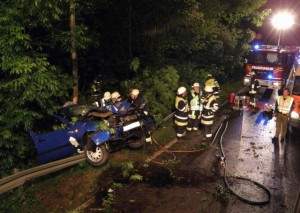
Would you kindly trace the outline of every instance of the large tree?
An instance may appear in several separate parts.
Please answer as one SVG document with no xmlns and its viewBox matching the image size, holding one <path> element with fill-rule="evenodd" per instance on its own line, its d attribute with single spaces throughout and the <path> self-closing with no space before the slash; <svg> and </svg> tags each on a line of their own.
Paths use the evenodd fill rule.
<svg viewBox="0 0 300 213">
<path fill-rule="evenodd" d="M 47 45 L 42 42 L 48 39 L 43 38 L 50 35 L 47 33 L 52 27 L 52 23 L 58 21 L 63 12 L 60 6 L 61 1 L 53 0 L 22 0 L 8 1 L 0 1 L 0 72 L 0 106 L 0 156 L 1 160 L 0 165 L 1 176 L 10 168 L 17 165 L 21 167 L 22 163 L 26 163 L 26 157 L 31 147 L 30 141 L 26 140 L 27 132 L 32 125 L 34 121 L 39 119 L 46 113 L 52 113 L 58 106 L 59 102 L 59 98 L 64 96 L 70 86 L 70 81 L 67 75 L 62 74 L 58 68 L 50 64 L 44 49 Z"/>
</svg>

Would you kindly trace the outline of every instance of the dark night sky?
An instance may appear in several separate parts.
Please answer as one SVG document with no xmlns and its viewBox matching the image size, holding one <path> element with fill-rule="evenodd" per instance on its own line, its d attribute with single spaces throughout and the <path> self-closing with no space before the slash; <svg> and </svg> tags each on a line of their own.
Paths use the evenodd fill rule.
<svg viewBox="0 0 300 213">
<path fill-rule="evenodd" d="M 300 46 L 300 13 L 299 15 L 300 9 L 300 0 L 267 0 L 267 4 L 263 7 L 266 8 L 271 8 L 272 10 L 270 16 L 265 19 L 263 26 L 259 29 L 258 28 L 257 33 L 260 33 L 265 44 L 276 45 L 277 45 L 278 37 L 278 31 L 272 26 L 271 19 L 273 15 L 280 11 L 288 11 L 294 15 L 295 19 L 295 23 L 292 27 L 292 28 L 282 32 L 281 37 L 280 45 L 284 46 L 287 45 L 293 45 Z"/>
</svg>

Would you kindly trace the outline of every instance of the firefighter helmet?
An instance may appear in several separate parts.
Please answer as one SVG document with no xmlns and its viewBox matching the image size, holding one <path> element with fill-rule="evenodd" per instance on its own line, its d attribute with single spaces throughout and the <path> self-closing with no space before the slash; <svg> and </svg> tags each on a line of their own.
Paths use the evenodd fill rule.
<svg viewBox="0 0 300 213">
<path fill-rule="evenodd" d="M 212 77 L 212 74 L 207 74 L 207 77 Z"/>
<path fill-rule="evenodd" d="M 209 92 L 209 93 L 213 92 L 213 88 L 210 86 L 205 86 L 204 90 L 205 92 Z"/>
<path fill-rule="evenodd" d="M 131 94 L 131 95 L 138 96 L 139 94 L 139 90 L 137 89 L 132 89 Z"/>
<path fill-rule="evenodd" d="M 107 100 L 111 99 L 111 93 L 108 91 L 107 90 L 104 94 L 103 99 L 107 101 Z"/>
<path fill-rule="evenodd" d="M 200 84 L 196 82 L 195 82 L 192 87 L 200 87 Z"/>
<path fill-rule="evenodd" d="M 111 95 L 111 98 L 114 99 L 118 98 L 122 95 L 118 94 L 120 93 L 116 91 L 117 92 L 113 92 Z"/>
<path fill-rule="evenodd" d="M 178 95 L 182 95 L 185 91 L 186 93 L 186 88 L 184 87 L 179 87 L 177 91 Z"/>
</svg>

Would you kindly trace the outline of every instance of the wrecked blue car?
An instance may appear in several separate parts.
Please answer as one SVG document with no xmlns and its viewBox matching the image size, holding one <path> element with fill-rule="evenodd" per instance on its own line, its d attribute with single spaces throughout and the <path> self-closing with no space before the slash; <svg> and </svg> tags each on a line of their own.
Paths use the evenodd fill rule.
<svg viewBox="0 0 300 213">
<path fill-rule="evenodd" d="M 122 113 L 92 106 L 74 105 L 69 106 L 62 109 L 56 114 L 50 117 L 44 118 L 42 122 L 36 124 L 30 132 L 31 137 L 37 150 L 37 161 L 41 164 L 51 162 L 68 156 L 77 152 L 84 153 L 88 162 L 95 166 L 99 166 L 107 162 L 110 153 L 123 147 L 138 148 L 142 147 L 147 142 L 151 142 L 151 133 L 154 129 L 155 125 L 155 120 L 152 116 L 148 116 L 131 106 L 129 102 L 124 102 Z"/>
</svg>

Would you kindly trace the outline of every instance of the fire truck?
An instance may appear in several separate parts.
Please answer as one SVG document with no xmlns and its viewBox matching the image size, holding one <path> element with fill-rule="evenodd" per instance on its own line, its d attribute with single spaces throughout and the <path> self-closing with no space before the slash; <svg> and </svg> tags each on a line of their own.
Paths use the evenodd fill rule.
<svg viewBox="0 0 300 213">
<path fill-rule="evenodd" d="M 286 81 L 288 77 L 296 58 L 299 54 L 299 47 L 282 47 L 271 45 L 254 45 L 250 52 L 245 60 L 246 64 L 246 71 L 243 82 L 245 86 L 249 86 L 251 81 L 251 77 L 255 78 L 259 83 L 261 87 L 265 87 L 271 89 L 281 89 L 286 86 Z"/>
<path fill-rule="evenodd" d="M 298 57 L 298 58 L 293 66 L 288 79 L 287 82 L 287 86 L 289 90 L 291 96 L 293 97 L 294 101 L 293 111 L 291 112 L 289 122 L 290 131 L 293 135 L 295 132 L 299 132 L 300 126 L 300 57 Z"/>
</svg>

